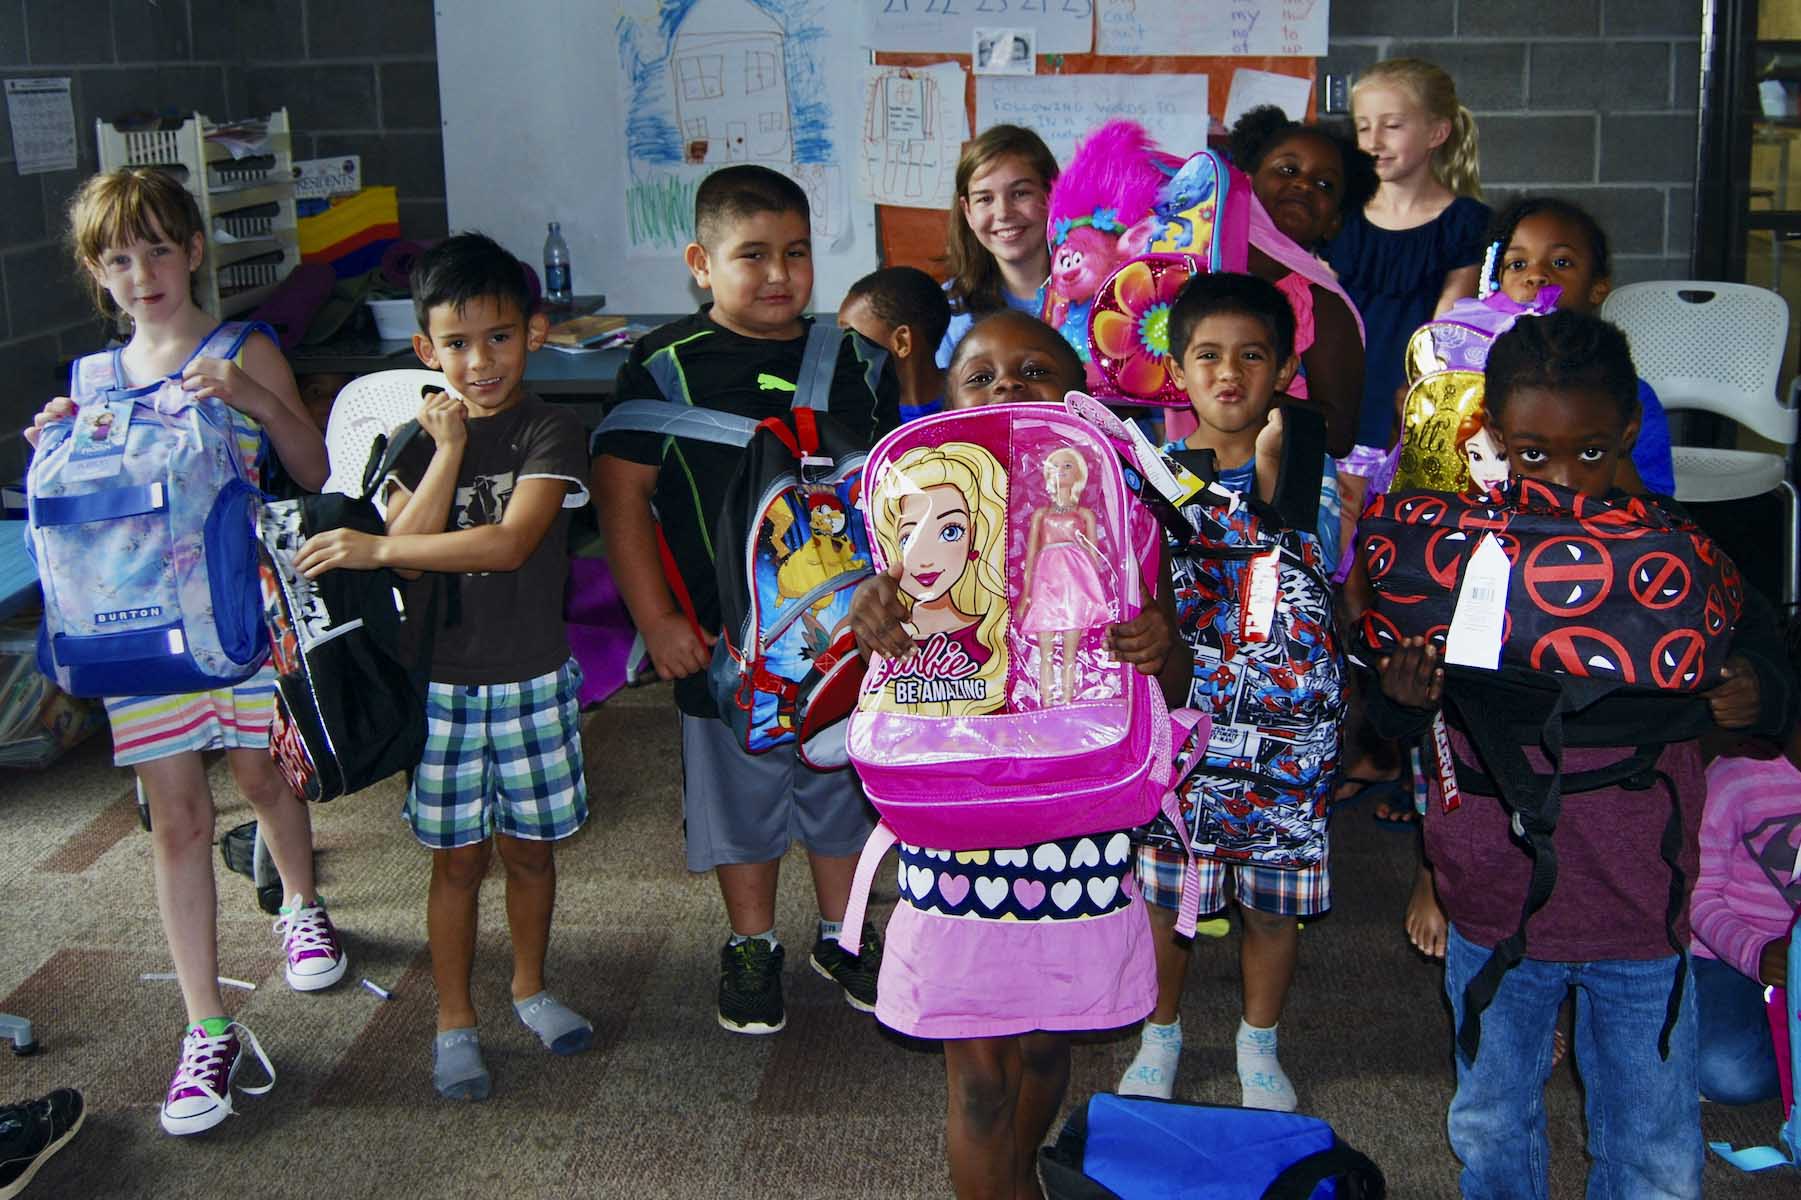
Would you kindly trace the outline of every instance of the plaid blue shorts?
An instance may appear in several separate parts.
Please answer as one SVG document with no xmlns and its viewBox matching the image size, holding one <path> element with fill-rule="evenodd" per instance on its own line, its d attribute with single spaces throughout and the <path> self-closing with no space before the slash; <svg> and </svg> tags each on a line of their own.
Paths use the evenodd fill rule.
<svg viewBox="0 0 1801 1200">
<path fill-rule="evenodd" d="M 588 816 L 577 696 L 583 674 L 572 658 L 560 670 L 516 683 L 474 686 L 430 683 L 427 700 L 427 744 L 408 791 L 403 814 L 419 841 L 436 850 L 480 843 L 496 833 L 524 840 L 555 841 L 576 833 Z"/>
<path fill-rule="evenodd" d="M 1316 917 L 1330 908 L 1329 851 L 1315 864 L 1295 870 L 1229 863 L 1203 857 L 1198 860 L 1200 897 L 1199 912 L 1204 915 L 1222 912 L 1226 906 L 1226 885 L 1228 877 L 1235 880 L 1237 900 L 1242 907 L 1274 916 Z M 1179 908 L 1185 856 L 1181 851 L 1141 842 L 1137 847 L 1135 872 L 1144 901 L 1171 910 Z"/>
</svg>

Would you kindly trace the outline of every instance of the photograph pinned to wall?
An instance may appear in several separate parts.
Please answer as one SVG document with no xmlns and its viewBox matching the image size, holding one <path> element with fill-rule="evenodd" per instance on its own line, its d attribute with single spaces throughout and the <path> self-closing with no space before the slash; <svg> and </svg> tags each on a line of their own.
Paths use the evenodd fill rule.
<svg viewBox="0 0 1801 1200">
<path fill-rule="evenodd" d="M 919 67 L 874 66 L 866 69 L 861 168 L 862 195 L 875 204 L 947 210 L 955 196 L 955 169 L 961 145 L 969 135 L 965 103 L 966 71 L 956 62 Z"/>
<path fill-rule="evenodd" d="M 1305 121 L 1312 85 L 1310 79 L 1251 69 L 1235 69 L 1229 89 L 1224 122 L 1229 129 L 1245 113 L 1256 107 L 1271 105 L 1278 107 L 1293 121 Z"/>
<path fill-rule="evenodd" d="M 1326 54 L 1330 0 L 1098 0 L 1096 52 L 1103 55 L 1240 55 L 1321 57 Z"/>
<path fill-rule="evenodd" d="M 976 27 L 972 33 L 971 51 L 974 73 L 978 75 L 1032 75 L 1036 73 L 1036 31 L 1028 27 Z"/>
<path fill-rule="evenodd" d="M 1031 27 L 1035 34 L 1034 52 L 1040 54 L 1086 54 L 1093 46 L 1095 0 L 1027 0 L 1011 4 L 1001 0 L 855 0 L 862 13 L 860 46 L 879 52 L 970 54 L 975 27 L 990 27 L 998 18 Z M 850 0 L 833 0 L 849 10 Z"/>
<path fill-rule="evenodd" d="M 700 181 L 720 165 L 759 162 L 796 179 L 823 203 L 826 231 L 822 236 L 819 210 L 815 212 L 815 236 L 834 244 L 849 231 L 838 164 L 829 64 L 850 46 L 843 30 L 828 26 L 823 0 L 621 0 L 616 28 L 621 67 L 621 110 L 624 126 L 625 245 L 628 258 L 662 258 L 691 241 L 694 193 Z"/>
</svg>

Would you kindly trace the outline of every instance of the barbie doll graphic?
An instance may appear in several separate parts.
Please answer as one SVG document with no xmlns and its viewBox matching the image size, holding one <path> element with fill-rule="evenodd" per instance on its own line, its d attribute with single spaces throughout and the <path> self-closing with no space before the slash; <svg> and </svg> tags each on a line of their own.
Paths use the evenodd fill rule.
<svg viewBox="0 0 1801 1200">
<path fill-rule="evenodd" d="M 889 564 L 901 560 L 899 593 L 909 608 L 907 625 L 917 644 L 914 652 L 901 660 L 878 660 L 872 667 L 879 685 L 865 692 L 865 704 L 923 715 L 977 715 L 1002 709 L 1007 668 L 1006 632 L 1010 616 L 1005 583 L 1007 480 L 1002 464 L 988 449 L 974 443 L 948 442 L 941 445 L 916 447 L 896 460 L 877 485 L 873 498 L 877 539 Z"/>
<path fill-rule="evenodd" d="M 1076 449 L 1065 447 L 1053 451 L 1044 459 L 1043 480 L 1051 502 L 1032 515 L 1024 563 L 1019 631 L 1032 637 L 1039 651 L 1040 703 L 1047 708 L 1053 704 L 1053 650 L 1061 640 L 1060 704 L 1073 699 L 1077 656 L 1083 632 L 1113 619 L 1099 571 L 1108 566 L 1095 544 L 1096 517 L 1092 510 L 1079 503 L 1088 478 L 1088 464 Z"/>
</svg>

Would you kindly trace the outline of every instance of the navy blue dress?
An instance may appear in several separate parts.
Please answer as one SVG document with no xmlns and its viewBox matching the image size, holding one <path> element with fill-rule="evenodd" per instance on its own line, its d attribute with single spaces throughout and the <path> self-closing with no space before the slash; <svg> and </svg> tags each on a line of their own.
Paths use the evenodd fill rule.
<svg viewBox="0 0 1801 1200">
<path fill-rule="evenodd" d="M 1326 258 L 1363 317 L 1366 331 L 1365 383 L 1355 440 L 1359 445 L 1387 448 L 1393 435 L 1394 394 L 1404 381 L 1404 352 L 1409 337 L 1422 324 L 1431 319 L 1449 271 L 1480 264 L 1484 252 L 1483 237 L 1491 217 L 1490 208 L 1478 201 L 1460 195 L 1433 220 L 1415 228 L 1396 231 L 1377 228 L 1360 211 L 1347 217 L 1340 233 L 1326 247 Z"/>
</svg>

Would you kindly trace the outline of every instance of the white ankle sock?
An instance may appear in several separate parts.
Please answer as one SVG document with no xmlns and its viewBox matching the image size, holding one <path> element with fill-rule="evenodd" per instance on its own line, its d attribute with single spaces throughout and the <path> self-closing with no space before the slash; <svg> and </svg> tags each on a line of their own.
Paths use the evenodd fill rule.
<svg viewBox="0 0 1801 1200">
<path fill-rule="evenodd" d="M 1289 1112 L 1296 1110 L 1298 1100 L 1293 1086 L 1280 1065 L 1277 1056 L 1277 1026 L 1262 1028 L 1251 1026 L 1241 1018 L 1236 1038 L 1236 1059 L 1241 1088 L 1241 1103 L 1244 1107 Z"/>
<path fill-rule="evenodd" d="M 1180 1018 L 1170 1024 L 1160 1025 L 1147 1019 L 1144 1023 L 1140 1046 L 1134 1059 L 1122 1077 L 1117 1089 L 1120 1095 L 1171 1098 L 1182 1044 Z"/>
</svg>

